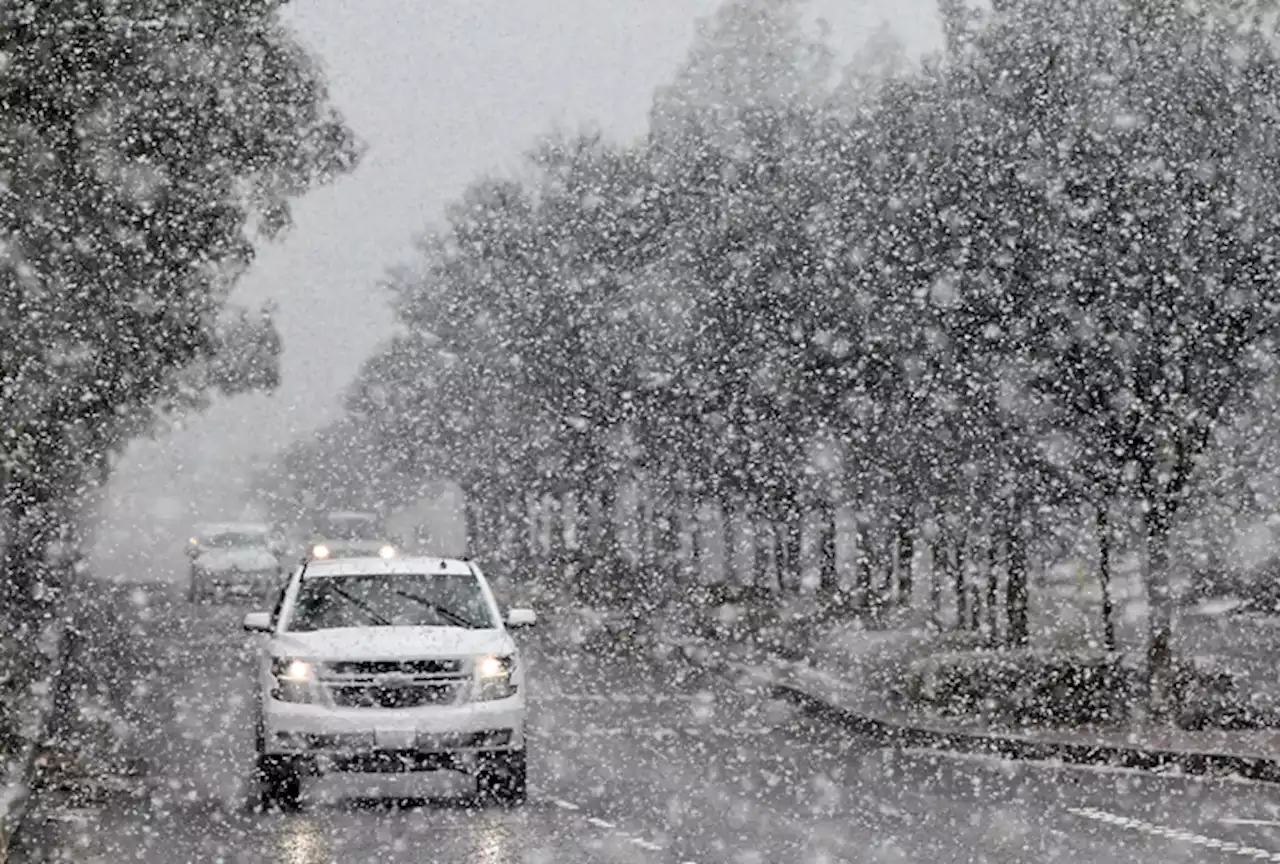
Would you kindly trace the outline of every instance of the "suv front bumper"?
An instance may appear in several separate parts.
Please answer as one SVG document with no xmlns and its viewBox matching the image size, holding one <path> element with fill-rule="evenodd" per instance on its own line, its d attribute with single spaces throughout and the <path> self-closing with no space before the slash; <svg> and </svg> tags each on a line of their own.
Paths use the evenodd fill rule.
<svg viewBox="0 0 1280 864">
<path fill-rule="evenodd" d="M 449 769 L 466 770 L 494 754 L 525 750 L 526 708 L 523 693 L 506 699 L 405 709 L 341 708 L 266 699 L 263 718 L 263 754 L 304 759 L 321 771 L 392 771 Z"/>
</svg>

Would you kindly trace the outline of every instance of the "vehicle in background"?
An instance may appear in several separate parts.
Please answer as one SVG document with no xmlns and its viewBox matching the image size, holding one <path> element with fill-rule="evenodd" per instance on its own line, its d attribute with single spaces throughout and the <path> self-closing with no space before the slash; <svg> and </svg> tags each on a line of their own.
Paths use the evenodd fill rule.
<svg viewBox="0 0 1280 864">
<path fill-rule="evenodd" d="M 537 616 L 529 609 L 511 609 L 504 620 L 482 571 L 470 562 L 437 558 L 410 557 L 391 559 L 371 558 L 306 562 L 291 576 L 272 612 L 251 613 L 244 618 L 244 630 L 268 634 L 259 659 L 255 731 L 259 792 L 263 805 L 297 806 L 303 776 L 335 772 L 461 771 L 476 777 L 478 795 L 506 805 L 523 802 L 526 794 L 526 669 L 508 629 L 534 625 Z"/>
<path fill-rule="evenodd" d="M 316 538 L 306 556 L 308 560 L 334 560 L 375 557 L 385 559 L 395 558 L 398 553 L 396 546 L 389 541 L 352 540 Z"/>
<path fill-rule="evenodd" d="M 220 599 L 227 595 L 248 597 L 267 596 L 279 590 L 286 571 L 278 556 L 279 545 L 272 527 L 261 523 L 209 523 L 198 526 L 188 545 L 190 564 L 188 598 L 192 603 L 211 598 Z"/>
<path fill-rule="evenodd" d="M 331 511 L 320 515 L 316 518 L 303 554 L 304 560 L 328 560 L 367 557 L 392 558 L 399 554 L 399 545 L 390 535 L 380 517 L 375 513 L 359 511 Z"/>
<path fill-rule="evenodd" d="M 357 511 L 336 510 L 322 513 L 315 518 L 311 534 L 333 540 L 358 541 L 378 541 L 384 539 L 388 531 L 381 517 L 376 513 L 365 511 Z"/>
</svg>

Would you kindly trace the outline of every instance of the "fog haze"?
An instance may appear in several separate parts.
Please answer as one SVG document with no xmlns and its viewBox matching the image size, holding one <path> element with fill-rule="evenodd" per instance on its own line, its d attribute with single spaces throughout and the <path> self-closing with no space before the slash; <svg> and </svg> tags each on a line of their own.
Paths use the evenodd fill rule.
<svg viewBox="0 0 1280 864">
<path fill-rule="evenodd" d="M 630 138 L 645 133 L 651 92 L 672 77 L 692 38 L 696 19 L 715 7 L 713 0 L 520 0 L 367 0 L 359 4 L 325 0 L 301 0 L 291 6 L 291 21 L 326 68 L 335 100 L 369 148 L 357 172 L 304 198 L 294 207 L 295 224 L 283 241 L 263 248 L 237 294 L 248 305 L 274 301 L 285 348 L 280 389 L 275 394 L 239 397 L 182 420 L 153 440 L 136 442 L 119 462 L 106 502 L 97 566 L 114 570 L 147 568 L 161 560 L 178 562 L 181 539 L 193 520 L 233 515 L 254 465 L 334 416 L 344 387 L 362 361 L 391 330 L 392 318 L 377 284 L 387 267 L 406 259 L 414 236 L 437 220 L 444 205 L 481 174 L 509 170 L 538 137 L 555 128 L 599 127 L 609 138 Z M 852 4 L 823 0 L 813 3 L 814 12 L 831 23 L 837 47 L 849 53 L 883 23 L 888 23 L 913 53 L 929 49 L 939 38 L 931 0 L 873 0 Z"/>
</svg>

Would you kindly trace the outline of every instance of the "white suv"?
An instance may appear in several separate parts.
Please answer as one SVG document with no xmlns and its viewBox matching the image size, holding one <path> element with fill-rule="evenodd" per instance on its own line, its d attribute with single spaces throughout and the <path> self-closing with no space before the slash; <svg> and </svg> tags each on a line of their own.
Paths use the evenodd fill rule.
<svg viewBox="0 0 1280 864">
<path fill-rule="evenodd" d="M 526 790 L 525 669 L 508 628 L 533 625 L 537 617 L 528 609 L 512 609 L 504 622 L 483 572 L 471 562 L 437 558 L 368 558 L 306 562 L 291 576 L 272 613 L 251 613 L 244 618 L 244 630 L 268 634 L 258 669 L 257 771 L 263 805 L 297 806 L 302 775 L 338 771 L 386 772 L 452 770 L 475 774 L 479 794 L 502 803 L 522 803 Z"/>
</svg>

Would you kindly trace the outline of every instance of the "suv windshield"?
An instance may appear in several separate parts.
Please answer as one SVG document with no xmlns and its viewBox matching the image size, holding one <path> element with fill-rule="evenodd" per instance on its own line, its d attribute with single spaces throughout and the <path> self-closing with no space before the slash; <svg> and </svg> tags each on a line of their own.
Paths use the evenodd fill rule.
<svg viewBox="0 0 1280 864">
<path fill-rule="evenodd" d="M 382 574 L 384 575 L 304 578 L 299 588 L 297 599 L 285 629 L 292 631 L 307 631 L 351 627 L 378 626 L 445 626 L 472 629 L 497 627 L 477 579 L 471 574 Z"/>
<path fill-rule="evenodd" d="M 202 547 L 210 549 L 260 548 L 267 548 L 267 535 L 255 533 L 226 532 L 209 535 L 203 538 L 200 543 Z"/>
</svg>

